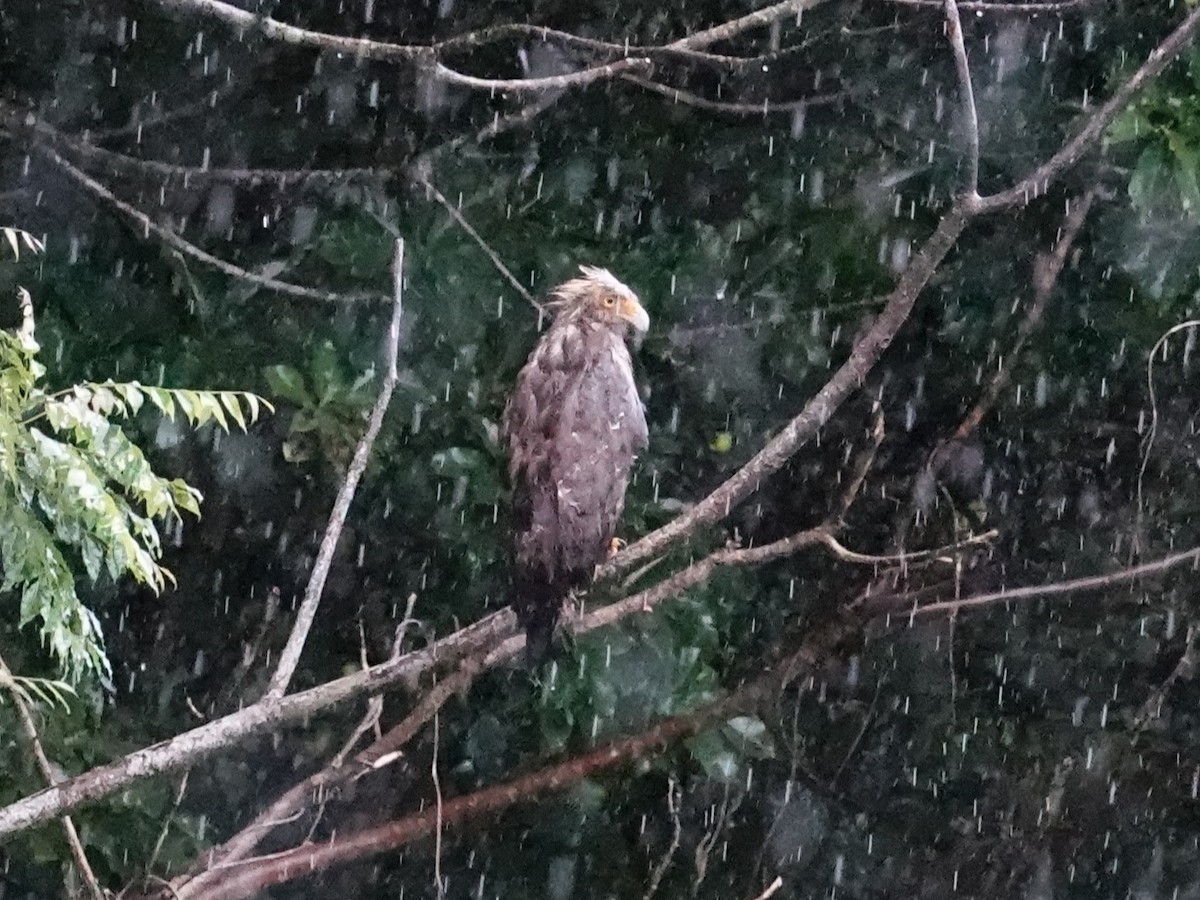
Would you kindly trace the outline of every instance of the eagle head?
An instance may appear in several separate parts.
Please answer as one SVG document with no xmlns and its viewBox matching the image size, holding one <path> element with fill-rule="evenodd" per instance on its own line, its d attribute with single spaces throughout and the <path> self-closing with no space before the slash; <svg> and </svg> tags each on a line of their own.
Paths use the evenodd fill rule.
<svg viewBox="0 0 1200 900">
<path fill-rule="evenodd" d="M 615 327 L 621 330 L 631 327 L 640 334 L 649 329 L 649 316 L 634 292 L 604 268 L 580 266 L 581 276 L 564 283 L 551 292 L 552 302 L 557 318 L 565 317 L 596 322 Z"/>
</svg>

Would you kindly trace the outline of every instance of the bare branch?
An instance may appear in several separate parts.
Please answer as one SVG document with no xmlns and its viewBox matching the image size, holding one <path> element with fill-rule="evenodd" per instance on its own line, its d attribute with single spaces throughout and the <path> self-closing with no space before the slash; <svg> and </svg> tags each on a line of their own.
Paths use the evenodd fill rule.
<svg viewBox="0 0 1200 900">
<path fill-rule="evenodd" d="M 791 421 L 737 472 L 690 510 L 629 546 L 601 568 L 598 577 L 611 577 L 690 534 L 698 527 L 724 518 L 733 506 L 758 489 L 762 480 L 775 472 L 828 421 L 849 395 L 857 389 L 907 318 L 920 292 L 967 224 L 968 216 L 956 205 L 943 218 L 935 231 L 915 255 L 894 289 L 886 298 L 886 305 L 852 349 L 849 358 Z"/>
<path fill-rule="evenodd" d="M 730 716 L 747 710 L 765 698 L 774 696 L 821 657 L 821 649 L 841 639 L 848 630 L 844 624 L 815 632 L 793 655 L 768 668 L 765 674 L 725 697 L 695 711 L 660 722 L 641 734 L 620 739 L 589 753 L 476 792 L 446 800 L 440 807 L 430 806 L 422 812 L 348 835 L 340 834 L 335 842 L 311 844 L 204 873 L 188 885 L 207 900 L 228 900 L 257 895 L 268 886 L 398 847 L 433 833 L 440 823 L 449 827 L 571 785 L 595 772 L 635 759 Z"/>
<path fill-rule="evenodd" d="M 495 267 L 516 291 L 541 314 L 545 312 L 543 305 L 528 291 L 512 273 L 500 257 L 465 218 L 459 209 L 446 198 L 426 176 L 415 173 L 412 177 L 413 182 L 422 187 L 446 210 L 448 214 L 475 242 L 484 252 Z"/>
<path fill-rule="evenodd" d="M 845 96 L 844 92 L 828 93 L 791 101 L 773 101 L 765 100 L 760 103 L 738 103 L 711 100 L 691 92 L 634 75 L 623 75 L 622 80 L 670 99 L 674 102 L 709 111 L 726 114 L 742 116 L 761 116 L 777 113 L 790 113 L 813 106 L 823 105 L 839 101 Z"/>
<path fill-rule="evenodd" d="M 1101 5 L 1105 0 L 1050 0 L 1050 2 L 990 2 L 990 0 L 964 0 L 958 4 L 959 9 L 979 13 L 1010 14 L 1020 14 L 1059 13 Z M 944 8 L 944 0 L 886 0 L 894 4 L 917 7 Z"/>
<path fill-rule="evenodd" d="M 339 490 L 322 539 L 314 567 L 292 629 L 266 693 L 266 700 L 279 700 L 285 693 L 297 666 L 318 607 L 344 523 L 388 407 L 397 379 L 397 358 L 399 350 L 400 324 L 402 316 L 404 241 L 397 238 L 392 266 L 393 282 L 393 310 L 388 332 L 386 348 L 387 370 L 365 431 L 357 445 L 344 481 Z"/>
<path fill-rule="evenodd" d="M 723 519 L 734 506 L 756 490 L 762 480 L 780 469 L 832 416 L 849 395 L 858 388 L 909 315 L 921 291 L 964 229 L 975 217 L 1023 203 L 1071 165 L 1090 147 L 1140 87 L 1162 70 L 1191 41 L 1200 25 L 1199 6 L 1152 52 L 1140 68 L 1088 122 L 1081 132 L 1032 174 L 1012 188 L 982 199 L 964 195 L 945 213 L 938 226 L 913 257 L 881 311 L 852 347 L 848 359 L 792 420 L 747 463 L 689 511 L 636 541 L 599 569 L 599 577 L 610 577 L 626 570 L 704 525 Z"/>
<path fill-rule="evenodd" d="M 768 25 L 793 15 L 799 17 L 803 11 L 814 8 L 824 0 L 786 0 L 760 9 L 738 18 L 688 36 L 667 45 L 674 49 L 693 49 L 730 39 L 748 30 Z"/>
<path fill-rule="evenodd" d="M 5 660 L 0 656 L 0 688 L 6 691 L 14 705 L 20 725 L 38 768 L 48 785 L 53 785 L 62 778 L 55 771 L 44 751 L 35 721 L 24 692 L 20 689 Z M 64 815 L 61 819 L 66 839 L 72 855 L 90 894 L 98 900 L 104 900 L 106 895 L 95 875 L 73 821 L 69 815 Z"/>
<path fill-rule="evenodd" d="M 761 893 L 754 898 L 754 900 L 768 900 L 783 887 L 783 881 L 781 876 L 776 876 L 773 882 Z"/>
<path fill-rule="evenodd" d="M 154 0 L 161 9 L 207 17 L 247 32 L 256 32 L 267 38 L 290 44 L 328 50 L 360 58 L 386 61 L 407 60 L 428 60 L 433 49 L 425 45 L 399 44 L 333 35 L 286 24 L 270 17 L 261 15 L 218 0 Z"/>
<path fill-rule="evenodd" d="M 979 164 L 979 127 L 972 82 L 963 36 L 958 7 L 956 0 L 945 0 L 945 12 L 947 35 L 953 49 L 964 122 L 967 131 L 968 145 L 968 171 L 964 193 L 973 200 L 978 198 Z"/>
<path fill-rule="evenodd" d="M 658 59 L 698 63 L 725 68 L 738 68 L 755 60 L 741 57 L 720 55 L 697 50 L 670 46 L 634 45 L 588 38 L 540 25 L 525 23 L 506 23 L 447 38 L 432 46 L 441 51 L 476 47 L 511 37 L 526 37 L 577 48 L 612 54 L 618 56 L 641 56 Z"/>
<path fill-rule="evenodd" d="M 414 651 L 366 670 L 354 673 L 271 703 L 259 702 L 238 711 L 68 779 L 0 809 L 0 837 L 15 833 L 118 791 L 146 777 L 176 770 L 252 736 L 290 724 L 304 721 L 317 712 L 400 683 L 409 683 L 438 664 L 451 664 L 491 646 L 515 631 L 515 616 L 507 609 L 486 617 L 422 650 Z M 523 648 L 523 636 L 501 645 L 511 657 Z M 500 661 L 488 655 L 488 665 Z"/>
<path fill-rule="evenodd" d="M 627 71 L 647 68 L 652 64 L 648 58 L 629 58 L 566 74 L 534 78 L 514 79 L 496 79 L 471 76 L 451 69 L 440 63 L 436 64 L 434 71 L 438 77 L 450 83 L 493 92 L 540 92 L 587 85 L 602 80 L 607 80 Z"/>
<path fill-rule="evenodd" d="M 1161 574 L 1187 563 L 1194 563 L 1200 559 L 1200 546 L 1149 562 L 1109 573 L 1070 580 L 988 593 L 958 600 L 937 602 L 909 609 L 908 613 L 913 616 L 921 616 L 936 613 L 955 613 L 962 610 L 1052 596 L 1058 596 L 1083 591 L 1100 589 L 1136 580 L 1143 577 Z M 866 607 L 877 614 L 899 611 L 893 608 L 884 610 L 875 609 L 869 601 Z"/>
<path fill-rule="evenodd" d="M 959 425 L 954 434 L 955 438 L 964 439 L 974 431 L 1011 380 L 1015 360 L 1041 322 L 1046 308 L 1070 252 L 1094 201 L 1095 191 L 1089 191 L 1080 198 L 1068 202 L 1068 211 L 1056 246 L 1051 254 L 1038 257 L 1034 264 L 1033 298 L 1017 329 L 1017 337 L 1007 354 L 1008 366 L 997 369 L 977 403 Z"/>
<path fill-rule="evenodd" d="M 149 216 L 118 198 L 104 186 L 77 168 L 48 146 L 35 143 L 34 150 L 49 160 L 71 179 L 108 205 L 113 207 L 141 226 L 145 236 L 152 234 L 174 249 L 230 276 L 286 295 L 337 303 L 378 299 L 377 293 L 335 293 L 312 289 L 256 274 L 211 255 L 182 238 L 175 232 L 152 221 Z"/>
<path fill-rule="evenodd" d="M 675 778 L 671 777 L 668 784 L 667 801 L 668 813 L 672 820 L 673 828 L 671 840 L 667 848 L 658 862 L 652 870 L 648 886 L 641 900 L 652 900 L 673 860 L 681 842 L 682 823 L 679 810 L 679 805 L 682 800 L 682 792 Z"/>
<path fill-rule="evenodd" d="M 1078 160 L 1102 135 L 1109 125 L 1145 84 L 1154 78 L 1192 42 L 1200 26 L 1200 6 L 1192 9 L 1176 29 L 1151 52 L 1145 61 L 1108 101 L 1093 114 L 1079 133 L 1048 160 L 1012 187 L 979 200 L 973 211 L 988 213 L 1025 203 L 1047 190 L 1049 185 Z"/>
</svg>

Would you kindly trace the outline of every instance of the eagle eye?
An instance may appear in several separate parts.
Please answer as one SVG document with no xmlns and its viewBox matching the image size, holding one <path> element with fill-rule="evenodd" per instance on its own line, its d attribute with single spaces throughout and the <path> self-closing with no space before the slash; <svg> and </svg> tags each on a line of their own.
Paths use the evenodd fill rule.
<svg viewBox="0 0 1200 900">
<path fill-rule="evenodd" d="M 604 296 L 602 303 L 605 308 L 613 308 L 616 304 L 616 297 L 610 294 Z"/>
</svg>

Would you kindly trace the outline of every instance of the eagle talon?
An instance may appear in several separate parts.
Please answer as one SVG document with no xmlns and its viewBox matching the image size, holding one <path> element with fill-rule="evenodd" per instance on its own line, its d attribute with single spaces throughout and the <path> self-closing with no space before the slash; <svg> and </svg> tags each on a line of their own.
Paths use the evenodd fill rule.
<svg viewBox="0 0 1200 900">
<path fill-rule="evenodd" d="M 627 544 L 627 541 L 618 537 L 613 537 L 610 542 L 610 545 L 607 551 L 607 559 L 611 559 L 617 555 Z"/>
</svg>

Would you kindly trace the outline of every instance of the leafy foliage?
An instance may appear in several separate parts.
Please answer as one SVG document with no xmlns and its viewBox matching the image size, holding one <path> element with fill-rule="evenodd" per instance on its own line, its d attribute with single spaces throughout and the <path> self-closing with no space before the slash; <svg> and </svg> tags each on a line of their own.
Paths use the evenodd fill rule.
<svg viewBox="0 0 1200 900">
<path fill-rule="evenodd" d="M 103 574 L 115 580 L 127 575 L 159 594 L 174 577 L 159 561 L 163 550 L 157 522 L 179 521 L 183 512 L 199 515 L 200 493 L 180 479 L 169 480 L 156 474 L 142 452 L 112 419 L 136 414 L 147 400 L 169 418 L 180 412 L 193 427 L 213 421 L 226 431 L 232 422 L 243 429 L 258 417 L 263 401 L 249 393 L 174 390 L 127 383 L 82 384 L 50 394 L 40 385 L 47 371 L 37 358 L 40 349 L 29 330 L 16 333 L 0 332 L 0 557 L 3 561 L 3 590 L 20 593 L 19 627 L 37 621 L 44 643 L 69 679 L 109 674 L 99 620 L 78 598 L 70 553 L 93 583 Z M 15 253 L 18 245 L 11 229 L 6 232 Z M 36 250 L 39 245 L 27 239 L 26 246 Z"/>
</svg>

